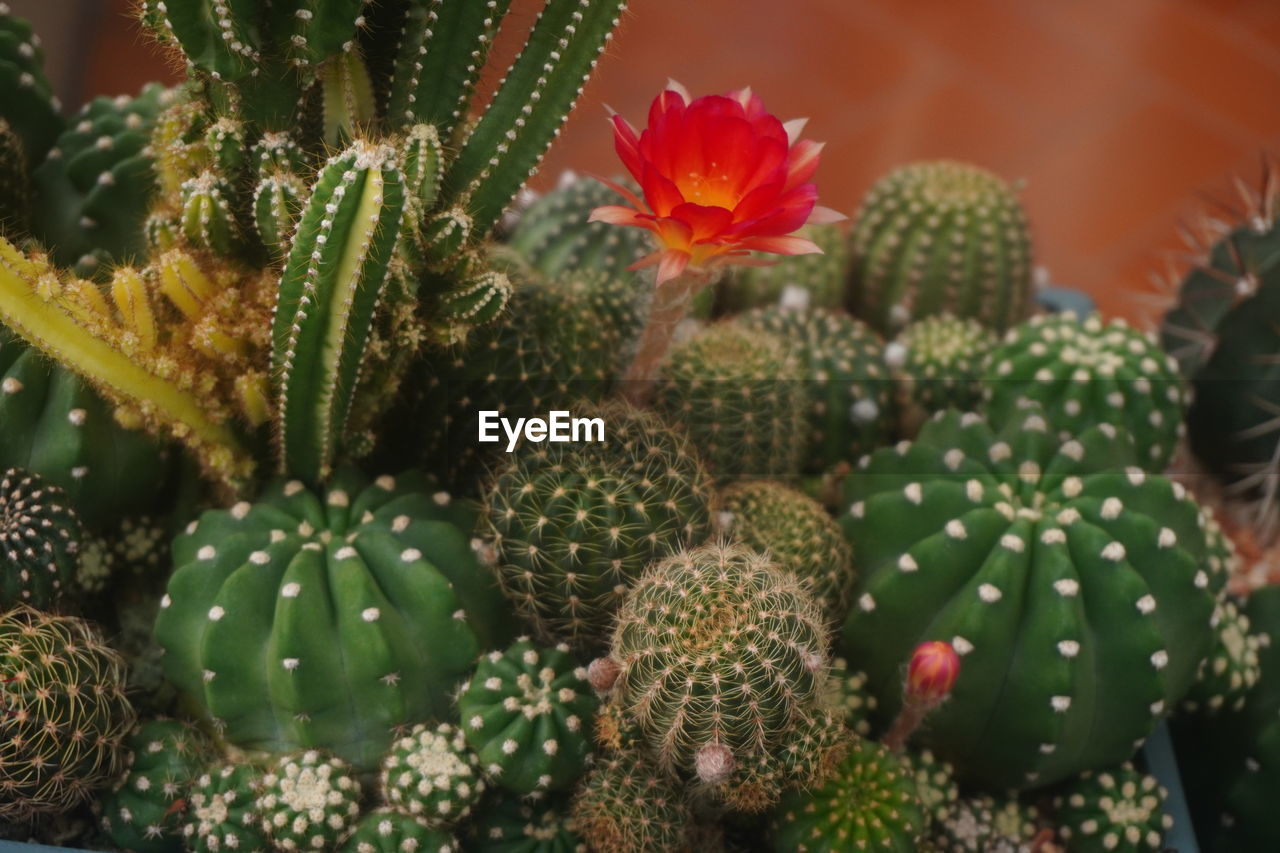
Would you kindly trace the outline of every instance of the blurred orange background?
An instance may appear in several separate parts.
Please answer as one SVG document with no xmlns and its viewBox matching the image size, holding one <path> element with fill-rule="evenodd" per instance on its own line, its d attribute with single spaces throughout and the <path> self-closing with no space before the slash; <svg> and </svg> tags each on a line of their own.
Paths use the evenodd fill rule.
<svg viewBox="0 0 1280 853">
<path fill-rule="evenodd" d="M 1256 182 L 1262 152 L 1276 149 L 1280 130 L 1280 2 L 1271 0 L 992 0 L 633 0 L 619 32 L 537 181 L 545 187 L 565 167 L 601 173 L 617 172 L 604 103 L 640 124 L 652 98 L 672 76 L 698 95 L 751 85 L 780 118 L 810 116 L 806 136 L 828 142 L 817 178 L 823 203 L 852 214 L 872 180 L 896 164 L 920 158 L 959 157 L 1023 183 L 1039 259 L 1055 283 L 1088 290 L 1104 311 L 1141 318 L 1145 307 L 1133 295 L 1153 289 L 1150 278 L 1176 259 L 1178 225 L 1203 214 L 1208 199 L 1226 197 L 1236 175 Z M 66 84 L 83 96 L 136 91 L 148 79 L 173 79 L 173 70 L 147 43 L 128 14 L 130 0 L 109 0 L 107 12 L 96 19 L 77 79 Z M 541 4 L 535 0 L 514 0 L 515 22 L 529 25 Z M 509 59 L 520 35 L 511 31 L 497 46 L 498 61 Z M 48 4 L 48 0 L 8 0 L 18 15 Z"/>
</svg>

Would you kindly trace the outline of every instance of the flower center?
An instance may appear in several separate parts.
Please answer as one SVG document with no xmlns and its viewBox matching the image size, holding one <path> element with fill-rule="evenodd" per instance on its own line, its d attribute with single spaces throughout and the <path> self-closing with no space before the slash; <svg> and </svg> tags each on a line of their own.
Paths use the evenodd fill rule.
<svg viewBox="0 0 1280 853">
<path fill-rule="evenodd" d="M 738 201 L 737 194 L 729 182 L 729 175 L 724 172 L 716 173 L 717 163 L 711 162 L 707 173 L 692 171 L 688 172 L 683 178 L 677 177 L 675 182 L 685 201 L 705 206 L 712 206 L 733 210 Z"/>
</svg>

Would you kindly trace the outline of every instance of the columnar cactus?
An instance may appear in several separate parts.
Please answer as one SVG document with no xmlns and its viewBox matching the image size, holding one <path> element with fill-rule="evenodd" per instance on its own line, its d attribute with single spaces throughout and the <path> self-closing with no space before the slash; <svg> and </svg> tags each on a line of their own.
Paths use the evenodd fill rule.
<svg viewBox="0 0 1280 853">
<path fill-rule="evenodd" d="M 211 747 L 203 735 L 191 725 L 175 720 L 157 719 L 144 722 L 130 735 L 125 744 L 128 753 L 125 772 L 114 783 L 111 789 L 99 797 L 96 804 L 101 816 L 101 827 L 113 844 L 136 853 L 179 853 L 184 849 L 182 811 L 185 807 L 190 786 L 197 777 Z"/>
<path fill-rule="evenodd" d="M 717 312 L 733 313 L 797 302 L 801 308 L 839 309 L 843 304 L 845 285 L 851 262 L 849 243 L 845 232 L 839 225 L 815 224 L 800 228 L 795 235 L 811 240 L 822 249 L 821 253 L 785 256 L 766 266 L 748 266 L 735 268 L 733 274 L 719 285 L 716 301 Z"/>
<path fill-rule="evenodd" d="M 821 609 L 804 585 L 767 558 L 740 545 L 712 544 L 677 554 L 654 564 L 636 581 L 619 612 L 607 660 L 616 671 L 610 699 L 637 730 L 657 769 L 712 785 L 729 780 L 736 767 L 751 768 L 761 756 L 778 755 L 802 733 L 824 693 L 827 674 L 826 631 Z"/>
<path fill-rule="evenodd" d="M 81 525 L 74 511 L 67 506 L 66 495 L 57 487 L 46 485 L 39 476 L 16 469 L 8 469 L 0 480 L 0 585 L 0 610 L 22 603 L 46 610 L 56 603 L 75 577 L 82 534 Z"/>
<path fill-rule="evenodd" d="M 351 833 L 338 849 L 342 853 L 456 853 L 460 849 L 455 839 L 447 831 L 429 826 L 426 822 L 391 808 L 384 807 L 373 810 L 360 819 Z"/>
<path fill-rule="evenodd" d="M 0 615 L 0 670 L 5 679 L 0 688 L 0 819 L 24 821 L 35 815 L 63 812 L 85 801 L 96 790 L 110 783 L 123 770 L 125 758 L 124 740 L 137 719 L 124 691 L 125 672 L 121 659 L 86 622 L 77 618 L 47 615 L 21 604 Z"/>
<path fill-rule="evenodd" d="M 716 324 L 673 348 L 661 370 L 653 403 L 656 410 L 670 421 L 683 425 L 713 474 L 721 481 L 741 476 L 792 476 L 799 473 L 806 449 L 806 407 L 802 368 L 779 337 L 729 324 Z"/>
<path fill-rule="evenodd" d="M 930 715 L 923 740 L 967 778 L 995 788 L 1047 784 L 1080 771 L 1124 760 L 1188 691 L 1213 638 L 1210 622 L 1216 593 L 1226 578 L 1211 574 L 1204 534 L 1205 516 L 1181 486 L 1135 466 L 1130 438 L 1106 423 L 1063 442 L 1036 408 L 997 431 L 976 415 L 946 412 L 924 426 L 916 442 L 876 452 L 859 474 L 846 480 L 842 525 L 853 543 L 862 574 L 856 602 L 844 627 L 844 654 L 865 669 L 881 708 L 892 717 L 902 700 L 901 667 L 922 640 L 944 640 L 963 657 L 963 672 L 946 703 Z M 1092 725 L 1101 716 L 1109 721 L 1103 732 Z"/>
<path fill-rule="evenodd" d="M 741 542 L 749 548 L 769 555 L 781 570 L 791 572 L 807 583 L 830 619 L 840 621 L 847 612 L 855 577 L 853 551 L 839 527 L 820 504 L 803 494 L 780 483 L 768 481 L 744 481 L 727 486 L 720 494 L 716 519 L 721 532 Z"/>
<path fill-rule="evenodd" d="M 912 320 L 944 312 L 976 319 L 1000 332 L 1023 319 L 1031 307 L 1031 248 L 1026 216 L 1013 188 L 996 176 L 976 166 L 948 161 L 914 163 L 898 169 L 876 182 L 863 201 L 852 230 L 853 263 L 848 298 L 852 312 L 886 334 L 898 330 Z"/>
<path fill-rule="evenodd" d="M 703 540 L 709 531 L 711 483 L 688 441 L 660 418 L 622 403 L 612 402 L 597 406 L 576 406 L 574 416 L 603 420 L 604 442 L 524 444 L 498 473 L 486 497 L 484 527 L 493 542 L 496 572 L 505 594 L 542 637 L 562 639 L 577 647 L 597 647 L 606 641 L 617 608 L 631 583 L 649 563 Z"/>
<path fill-rule="evenodd" d="M 983 370 L 988 353 L 998 344 L 995 334 L 975 320 L 940 314 L 926 317 L 908 325 L 897 338 L 885 347 L 885 360 L 900 385 L 900 428 L 903 433 L 913 436 L 925 419 L 942 409 L 955 408 L 965 411 L 977 410 L 983 394 Z"/>
<path fill-rule="evenodd" d="M 884 364 L 885 351 L 878 335 L 865 324 L 843 313 L 820 308 L 808 309 L 782 306 L 747 312 L 736 321 L 743 326 L 777 335 L 801 366 L 799 379 L 808 396 L 808 446 L 804 469 L 817 474 L 841 463 L 852 463 L 863 454 L 887 442 L 893 430 L 892 382 Z"/>
<path fill-rule="evenodd" d="M 255 807 L 260 792 L 263 772 L 250 764 L 230 761 L 214 763 L 192 781 L 183 831 L 184 843 L 192 853 L 224 853 L 231 850 L 237 853 L 267 853 L 267 840 Z"/>
<path fill-rule="evenodd" d="M 504 652 L 492 652 L 480 660 L 475 673 L 458 695 L 458 713 L 466 740 L 479 757 L 484 770 L 498 785 L 518 793 L 560 789 L 571 786 L 583 773 L 591 745 L 591 722 L 598 706 L 585 671 L 571 655 L 567 644 L 551 648 L 538 647 L 526 638 L 520 638 Z"/>
<path fill-rule="evenodd" d="M 1138 461 L 1149 470 L 1162 471 L 1168 464 L 1185 429 L 1182 416 L 1187 397 L 1174 360 L 1162 353 L 1154 336 L 1141 334 L 1119 318 L 1106 324 L 1096 315 L 1082 320 L 1070 314 L 1041 315 L 1009 331 L 1002 343 L 991 352 L 985 371 L 986 414 L 994 424 L 1017 418 L 1028 400 L 1041 404 L 1055 429 L 1064 437 L 1105 421 L 1127 429 L 1144 456 Z"/>
<path fill-rule="evenodd" d="M 381 764 L 380 786 L 384 799 L 397 810 L 421 819 L 433 826 L 451 825 L 465 819 L 488 787 L 480 772 L 480 759 L 468 746 L 462 730 L 447 722 L 436 726 L 418 724 L 405 736 L 396 740 Z"/>
<path fill-rule="evenodd" d="M 685 849 L 693 816 L 681 790 L 667 775 L 657 770 L 640 754 L 622 753 L 614 757 L 602 758 L 587 776 L 574 800 L 572 814 L 580 836 L 592 850 L 602 853 L 644 853 L 657 850 L 681 851 Z"/>
<path fill-rule="evenodd" d="M 261 790 L 254 807 L 259 816 L 261 830 L 267 835 L 273 848 L 282 851 L 333 850 L 356 824 L 360 809 L 361 786 L 354 769 L 341 760 L 317 750 L 308 750 L 300 753 L 281 756 L 268 769 L 261 781 Z"/>
<path fill-rule="evenodd" d="M 825 784 L 813 790 L 797 790 L 784 795 L 773 815 L 773 849 L 781 853 L 800 853 L 841 850 L 885 850 L 897 853 L 914 853 L 926 826 L 926 815 L 918 797 L 910 768 L 881 745 L 860 739 L 854 742 L 846 757 L 837 767 L 834 776 Z"/>
<path fill-rule="evenodd" d="M 485 801 L 469 825 L 465 849 L 474 853 L 587 853 L 587 846 L 578 835 L 577 822 L 569 813 L 569 802 L 545 795 L 525 799 L 509 793 L 500 793 Z"/>
<path fill-rule="evenodd" d="M 1143 773 L 1127 763 L 1108 770 L 1086 772 L 1070 783 L 1055 799 L 1055 815 L 1060 833 L 1071 849 L 1085 853 L 1157 851 L 1164 849 L 1163 836 L 1173 825 L 1173 819 L 1163 809 L 1168 793 L 1155 778 Z"/>
<path fill-rule="evenodd" d="M 449 494 L 431 491 L 417 475 L 385 476 L 370 484 L 352 471 L 338 473 L 327 491 L 314 494 L 297 481 L 277 481 L 257 501 L 206 513 L 174 542 L 174 571 L 156 623 L 156 639 L 165 650 L 164 665 L 169 679 L 219 725 L 226 740 L 249 749 L 326 748 L 363 769 L 375 766 L 390 743 L 392 727 L 450 714 L 453 690 L 481 651 L 505 640 L 500 596 L 482 572 L 465 535 L 449 522 Z"/>
</svg>

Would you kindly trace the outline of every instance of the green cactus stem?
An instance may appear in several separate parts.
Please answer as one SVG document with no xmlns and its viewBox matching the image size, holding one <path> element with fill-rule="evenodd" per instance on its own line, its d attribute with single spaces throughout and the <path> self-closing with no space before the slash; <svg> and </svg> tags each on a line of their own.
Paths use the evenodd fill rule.
<svg viewBox="0 0 1280 853">
<path fill-rule="evenodd" d="M 41 162 L 65 125 L 60 113 L 61 106 L 44 71 L 44 53 L 40 40 L 27 21 L 12 14 L 7 3 L 0 2 L 0 118 L 6 121 L 19 138 L 26 157 L 24 172 Z"/>
<path fill-rule="evenodd" d="M 506 792 L 500 792 L 485 801 L 469 825 L 464 849 L 476 853 L 588 853 L 586 845 L 577 834 L 577 822 L 569 813 L 569 802 L 553 796 L 522 797 Z"/>
<path fill-rule="evenodd" d="M 970 411 L 977 411 L 983 395 L 983 372 L 987 357 L 998 341 L 994 333 L 975 320 L 958 318 L 948 314 L 931 315 L 909 324 L 895 340 L 885 346 L 884 358 L 899 386 L 899 432 L 906 437 L 913 437 L 924 422 L 936 412 L 949 408 Z"/>
</svg>

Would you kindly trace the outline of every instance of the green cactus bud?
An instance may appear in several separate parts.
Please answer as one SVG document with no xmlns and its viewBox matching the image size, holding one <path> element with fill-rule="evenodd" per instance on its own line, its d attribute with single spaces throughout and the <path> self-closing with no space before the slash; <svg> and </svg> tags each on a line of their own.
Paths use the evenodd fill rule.
<svg viewBox="0 0 1280 853">
<path fill-rule="evenodd" d="M 467 742 L 476 753 L 487 773 L 498 785 L 518 793 L 562 789 L 573 785 L 583 773 L 591 742 L 591 723 L 597 704 L 584 668 L 578 666 L 566 645 L 543 649 L 525 638 L 521 638 L 504 652 L 493 652 L 481 659 L 476 672 L 458 695 L 458 713 Z"/>
<path fill-rule="evenodd" d="M 1158 851 L 1164 849 L 1163 836 L 1173 826 L 1173 819 L 1163 809 L 1168 793 L 1155 778 L 1137 770 L 1130 764 L 1126 763 L 1107 771 L 1088 771 L 1072 782 L 1055 798 L 1056 818 L 1061 836 L 1068 842 L 1071 850 L 1083 853 Z"/>
<path fill-rule="evenodd" d="M 232 188 L 216 172 L 206 171 L 182 184 L 182 232 L 191 245 L 229 256 L 233 253 L 235 236 L 235 215 L 231 205 Z"/>
<path fill-rule="evenodd" d="M 204 145 L 216 169 L 226 179 L 234 182 L 247 162 L 247 148 L 246 129 L 244 123 L 233 118 L 224 116 L 210 124 L 204 135 Z"/>
<path fill-rule="evenodd" d="M 250 158 L 259 180 L 269 175 L 281 172 L 296 174 L 302 173 L 308 166 L 307 157 L 298 143 L 289 132 L 266 132 L 254 144 L 250 152 Z"/>
<path fill-rule="evenodd" d="M 67 496 L 61 489 L 47 484 L 37 475 L 17 469 L 8 469 L 0 480 L 0 554 L 5 560 L 0 566 L 0 611 L 21 603 L 47 610 L 59 600 L 75 576 L 83 532 L 77 516 L 67 503 Z"/>
<path fill-rule="evenodd" d="M 253 220 L 258 237 L 274 258 L 280 259 L 287 255 L 298 219 L 301 214 L 307 192 L 305 184 L 293 173 L 280 171 L 261 179 L 254 191 Z"/>
<path fill-rule="evenodd" d="M 682 424 L 714 475 L 721 481 L 739 476 L 785 477 L 798 473 L 806 449 L 805 392 L 801 368 L 781 339 L 766 333 L 749 331 L 727 323 L 711 327 L 673 348 L 661 370 L 653 400 L 654 409 L 673 422 Z"/>
<path fill-rule="evenodd" d="M 482 650 L 505 642 L 500 600 L 477 563 L 466 536 L 449 522 L 449 494 L 429 491 L 419 476 L 381 477 L 371 486 L 353 472 L 340 472 L 325 494 L 310 493 L 298 481 L 275 482 L 258 502 L 206 513 L 174 542 L 174 571 L 156 623 L 156 639 L 165 650 L 166 674 L 179 689 L 217 721 L 226 740 L 249 749 L 327 748 L 363 769 L 375 765 L 391 740 L 391 727 L 450 714 L 451 692 Z"/>
<path fill-rule="evenodd" d="M 342 434 L 354 388 L 398 233 L 406 199 L 392 147 L 359 141 L 329 160 L 318 177 L 301 218 L 282 275 L 273 331 L 273 366 L 279 398 L 279 434 L 281 465 L 285 472 L 315 483 L 328 477 Z"/>
<path fill-rule="evenodd" d="M 340 840 L 356 825 L 360 809 L 361 786 L 354 769 L 339 759 L 317 750 L 308 750 L 301 753 L 282 756 L 273 763 L 262 778 L 260 793 L 253 806 L 259 817 L 261 831 L 267 835 L 275 850 L 335 850 Z"/>
<path fill-rule="evenodd" d="M 1054 426 L 1064 437 L 1103 421 L 1126 428 L 1146 457 L 1139 461 L 1149 470 L 1160 471 L 1167 466 L 1185 429 L 1181 415 L 1187 399 L 1173 359 L 1163 354 L 1154 336 L 1141 334 L 1117 318 L 1105 326 L 1097 314 L 1083 321 L 1070 314 L 1040 315 L 1010 331 L 989 357 L 985 387 L 987 417 L 994 423 L 1019 418 L 1025 400 L 1040 402 Z"/>
<path fill-rule="evenodd" d="M 730 485 L 721 492 L 717 522 L 721 532 L 734 538 L 753 550 L 769 554 L 781 569 L 793 573 L 808 584 L 830 620 L 841 620 L 847 612 L 855 579 L 852 549 L 836 523 L 816 501 L 780 483 L 765 481 L 748 481 Z"/>
<path fill-rule="evenodd" d="M 977 410 L 983 394 L 983 371 L 986 358 L 998 343 L 995 334 L 975 320 L 958 318 L 946 313 L 926 317 L 908 325 L 896 339 L 884 348 L 885 361 L 900 383 L 900 429 L 905 434 L 913 437 L 923 422 L 937 412 L 949 408 L 970 411 Z"/>
<path fill-rule="evenodd" d="M 0 614 L 0 672 L 6 677 L 0 688 L 0 820 L 25 821 L 36 815 L 65 812 L 87 800 L 96 790 L 110 783 L 123 770 L 125 755 L 123 741 L 137 720 L 124 691 L 125 675 L 123 662 L 87 622 L 77 618 L 47 615 L 21 604 Z"/>
<path fill-rule="evenodd" d="M 875 713 L 877 705 L 875 697 L 867 688 L 867 677 L 865 672 L 850 670 L 848 662 L 843 657 L 834 657 L 831 662 L 826 690 L 825 704 L 840 714 L 846 726 L 861 738 L 870 736 L 872 729 L 871 720 Z"/>
<path fill-rule="evenodd" d="M 1031 307 L 1031 246 L 1025 214 L 1013 188 L 994 175 L 975 166 L 949 161 L 915 163 L 899 168 L 876 183 L 864 199 L 851 234 L 853 257 L 849 304 L 853 313 L 883 332 L 897 331 L 913 319 L 945 312 L 973 318 L 1000 332 L 1023 319 Z"/>
<path fill-rule="evenodd" d="M 955 801 L 940 819 L 935 820 L 929 839 L 932 849 L 940 853 L 1033 853 L 1033 842 L 1038 832 L 1039 812 L 1034 806 L 1023 805 L 1014 798 L 999 799 L 982 795 Z"/>
<path fill-rule="evenodd" d="M 405 853 L 409 851 L 420 851 L 424 853 L 456 853 L 460 849 L 455 839 L 447 832 L 430 826 L 422 820 L 384 806 L 366 814 L 339 848 L 340 853 Z"/>
<path fill-rule="evenodd" d="M 44 71 L 44 53 L 39 39 L 27 21 L 12 14 L 6 3 L 0 3 L 0 120 L 6 121 L 20 140 L 27 159 L 22 171 L 27 171 L 42 160 L 64 126 L 60 104 Z"/>
<path fill-rule="evenodd" d="M 484 325 L 496 319 L 506 307 L 513 291 L 510 279 L 502 272 L 490 270 L 481 273 L 470 280 L 461 281 L 456 289 L 442 296 L 440 302 L 440 315 L 454 328 L 467 328 Z M 451 340 L 456 340 L 461 334 L 456 331 L 447 333 Z"/>
<path fill-rule="evenodd" d="M 832 779 L 817 789 L 787 793 L 775 811 L 773 823 L 773 849 L 782 853 L 837 850 L 872 849 L 913 853 L 926 825 L 926 816 L 918 798 L 910 768 L 879 744 L 858 739 L 854 743 Z"/>
<path fill-rule="evenodd" d="M 101 827 L 113 844 L 136 853 L 179 853 L 183 850 L 181 810 L 187 798 L 189 787 L 198 774 L 205 754 L 212 748 L 204 736 L 192 726 L 175 720 L 157 719 L 142 723 L 126 740 L 126 771 L 115 782 L 112 788 L 98 798 L 96 805 L 101 815 Z"/>
<path fill-rule="evenodd" d="M 486 800 L 469 825 L 465 848 L 472 853 L 588 853 L 587 847 L 577 834 L 577 821 L 568 814 L 568 803 L 551 796 L 520 797 L 508 792 L 499 792 Z"/>
<path fill-rule="evenodd" d="M 608 657 L 621 668 L 610 698 L 639 729 L 658 770 L 715 784 L 727 777 L 736 764 L 749 765 L 758 756 L 783 750 L 822 695 L 827 675 L 826 634 L 821 608 L 805 586 L 765 557 L 740 545 L 713 544 L 676 554 L 651 565 L 635 583 L 619 611 Z"/>
<path fill-rule="evenodd" d="M 443 164 L 445 157 L 440 136 L 436 127 L 430 124 L 416 124 L 409 129 L 400 146 L 400 157 L 406 188 L 418 211 L 429 211 L 434 205 L 440 190 Z"/>
<path fill-rule="evenodd" d="M 591 850 L 601 853 L 645 853 L 658 850 L 684 851 L 693 816 L 679 788 L 666 776 L 650 765 L 642 755 L 625 753 L 618 756 L 601 759 L 587 777 L 574 799 L 572 815 L 578 826 L 578 833 Z"/>
<path fill-rule="evenodd" d="M 192 782 L 183 833 L 185 846 L 193 853 L 219 853 L 230 850 L 239 853 L 267 853 L 267 842 L 256 809 L 256 801 L 260 793 L 263 773 L 249 763 L 221 762 L 212 765 Z"/>
<path fill-rule="evenodd" d="M 486 790 L 487 785 L 480 773 L 480 759 L 468 746 L 463 730 L 446 722 L 437 726 L 417 725 L 404 737 L 397 740 L 382 762 L 380 785 L 385 800 L 399 811 L 418 818 L 433 826 L 452 825 L 465 819 Z"/>
<path fill-rule="evenodd" d="M 931 714 L 922 739 L 942 757 L 955 762 L 962 776 L 996 788 L 1047 784 L 1079 771 L 1125 759 L 1185 694 L 1213 638 L 1209 623 L 1219 579 L 1209 575 L 1202 512 L 1181 486 L 1134 466 L 1132 442 L 1125 433 L 1105 423 L 1064 441 L 1052 433 L 1042 411 L 1032 408 L 997 432 L 976 415 L 945 412 L 924 426 L 916 442 L 876 452 L 857 475 L 846 479 L 842 526 L 854 545 L 861 573 L 860 595 L 844 626 L 844 654 L 864 668 L 882 710 L 891 718 L 902 702 L 901 668 L 921 641 L 945 640 L 963 657 L 963 670 L 946 703 Z M 1092 721 L 1106 717 L 1105 732 Z"/>
<path fill-rule="evenodd" d="M 601 419 L 604 424 L 604 442 L 524 444 L 498 473 L 486 497 L 485 526 L 495 547 L 495 567 L 504 592 L 542 636 L 562 639 L 577 647 L 592 647 L 604 642 L 627 586 L 647 564 L 704 539 L 709 527 L 710 482 L 686 440 L 658 417 L 615 401 L 601 405 L 578 405 L 575 416 Z"/>
<path fill-rule="evenodd" d="M 1224 710 L 1238 711 L 1243 708 L 1248 695 L 1261 676 L 1259 649 L 1262 644 L 1262 637 L 1250 632 L 1250 620 L 1235 602 L 1228 598 L 1217 603 L 1213 618 L 1216 640 L 1210 654 L 1201 664 L 1198 677 L 1184 701 L 1185 710 L 1193 713 L 1214 714 Z"/>
<path fill-rule="evenodd" d="M 177 247 L 182 237 L 182 223 L 180 217 L 169 211 L 165 210 L 154 212 L 147 216 L 143 226 L 144 230 L 146 246 L 150 254 L 159 255 Z"/>
<path fill-rule="evenodd" d="M 801 308 L 838 309 L 843 305 L 845 285 L 851 262 L 849 243 L 843 229 L 837 225 L 807 225 L 798 230 L 795 235 L 811 240 L 822 249 L 821 253 L 777 257 L 766 256 L 777 262 L 767 266 L 747 266 L 734 269 L 732 276 L 720 283 L 716 301 L 717 310 L 734 313 L 784 304 Z"/>
<path fill-rule="evenodd" d="M 841 463 L 853 463 L 863 454 L 888 442 L 893 428 L 892 384 L 884 364 L 885 351 L 877 334 L 860 321 L 826 309 L 776 307 L 752 311 L 735 321 L 750 329 L 771 333 L 783 342 L 801 366 L 800 374 L 807 397 L 808 446 L 804 470 L 814 473 L 823 472 Z"/>
</svg>

